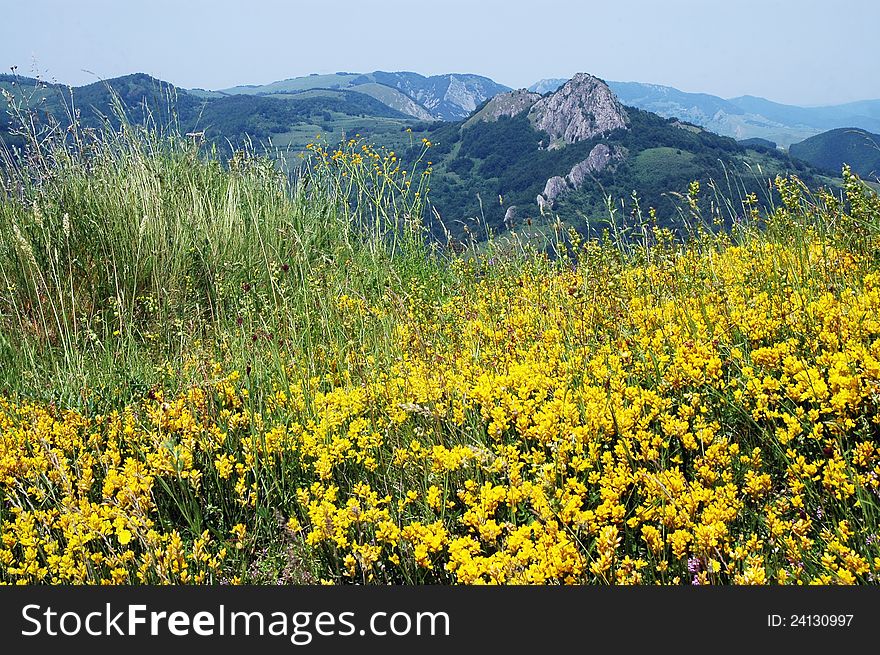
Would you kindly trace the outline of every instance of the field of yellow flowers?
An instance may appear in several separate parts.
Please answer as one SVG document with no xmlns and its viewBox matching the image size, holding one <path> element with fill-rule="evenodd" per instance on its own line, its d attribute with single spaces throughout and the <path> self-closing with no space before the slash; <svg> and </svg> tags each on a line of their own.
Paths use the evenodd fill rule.
<svg viewBox="0 0 880 655">
<path fill-rule="evenodd" d="M 115 403 L 59 402 L 11 388 L 0 400 L 0 581 L 12 584 L 124 583 L 631 584 L 871 584 L 880 573 L 880 257 L 880 201 L 849 174 L 844 197 L 805 201 L 796 180 L 777 179 L 780 207 L 745 226 L 682 243 L 657 230 L 653 244 L 625 255 L 612 244 L 571 238 L 558 258 L 530 254 L 511 264 L 476 252 L 446 260 L 442 292 L 424 275 L 397 276 L 398 282 L 359 287 L 361 276 L 343 272 L 332 282 L 317 268 L 289 285 L 316 284 L 323 300 L 300 302 L 286 332 L 265 316 L 292 311 L 281 268 L 272 264 L 267 283 L 249 282 L 220 328 L 159 365 L 150 386 Z M 125 331 L 107 318 L 107 339 L 125 339 Z M 259 288 L 270 289 L 276 304 L 254 301 Z M 314 322 L 309 343 L 293 337 Z M 4 306 L 5 335 L 12 333 L 9 304 Z M 154 331 L 132 336 L 155 345 Z"/>
</svg>

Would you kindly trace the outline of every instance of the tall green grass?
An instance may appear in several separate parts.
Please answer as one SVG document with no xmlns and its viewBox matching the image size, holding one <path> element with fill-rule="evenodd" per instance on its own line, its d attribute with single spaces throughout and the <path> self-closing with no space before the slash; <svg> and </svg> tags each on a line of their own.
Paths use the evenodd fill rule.
<svg viewBox="0 0 880 655">
<path fill-rule="evenodd" d="M 202 144 L 198 135 L 181 135 L 172 124 L 158 126 L 145 109 L 146 123 L 135 124 L 126 120 L 127 108 L 116 98 L 115 115 L 100 132 L 80 127 L 72 110 L 67 124 L 40 124 L 19 111 L 21 150 L 0 149 L 0 382 L 3 389 L 75 404 L 102 398 L 114 402 L 137 396 L 164 379 L 165 364 L 195 353 L 232 360 L 233 366 L 273 376 L 284 369 L 271 363 L 293 356 L 313 368 L 331 357 L 341 361 L 352 348 L 387 355 L 394 313 L 402 309 L 405 297 L 418 292 L 430 303 L 479 276 L 500 275 L 540 260 L 547 251 L 561 264 L 571 263 L 582 240 L 557 220 L 533 235 L 515 232 L 466 246 L 464 254 L 449 256 L 434 246 L 422 226 L 426 174 L 416 169 L 409 171 L 412 189 L 367 158 L 359 164 L 331 155 L 359 153 L 361 144 L 352 142 L 291 170 L 252 149 L 226 152 Z M 734 203 L 719 184 L 680 198 L 680 217 L 693 244 L 750 238 L 756 228 L 772 239 L 797 239 L 807 224 L 838 236 L 857 252 L 873 249 L 869 225 L 877 201 L 854 175 L 845 170 L 845 195 L 813 195 L 795 180 L 781 183 L 782 206 L 761 217 L 754 205 Z M 644 261 L 673 246 L 675 235 L 659 229 L 652 209 L 643 213 L 634 195 L 636 214 L 627 226 L 609 198 L 609 225 L 604 242 L 620 261 Z M 342 294 L 389 307 L 388 321 L 354 325 L 336 300 Z"/>
<path fill-rule="evenodd" d="M 3 152 L 0 195 L 0 385 L 3 389 L 79 404 L 84 397 L 116 399 L 142 393 L 162 377 L 163 364 L 196 352 L 228 360 L 255 373 L 282 349 L 307 363 L 372 342 L 380 352 L 382 334 L 351 334 L 334 299 L 343 294 L 369 300 L 409 293 L 411 288 L 444 285 L 448 270 L 427 245 L 420 221 L 423 202 L 419 194 L 401 194 L 371 169 L 361 165 L 357 179 L 341 177 L 337 168 L 320 161 L 291 172 L 252 150 L 226 153 L 200 145 L 197 138 L 128 123 L 120 106 L 118 130 L 108 124 L 102 133 L 57 125 L 24 128 L 25 150 Z"/>
</svg>

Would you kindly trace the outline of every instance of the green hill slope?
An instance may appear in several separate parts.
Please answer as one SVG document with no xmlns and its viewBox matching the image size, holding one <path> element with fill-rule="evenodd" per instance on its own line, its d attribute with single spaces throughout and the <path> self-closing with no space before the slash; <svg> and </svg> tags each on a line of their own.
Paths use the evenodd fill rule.
<svg viewBox="0 0 880 655">
<path fill-rule="evenodd" d="M 359 74 L 341 73 L 322 75 L 317 74 L 287 79 L 262 85 L 243 85 L 220 90 L 221 93 L 228 95 L 268 95 L 278 93 L 293 93 L 318 88 L 334 88 L 338 89 L 347 88 L 352 80 L 360 76 Z"/>
<path fill-rule="evenodd" d="M 119 125 L 113 97 L 118 98 L 128 119 L 139 125 L 151 120 L 157 127 L 173 124 L 182 132 L 204 132 L 207 139 L 225 147 L 240 147 L 246 143 L 287 147 L 298 153 L 320 133 L 328 140 L 339 140 L 344 136 L 359 133 L 389 142 L 402 139 L 403 130 L 414 122 L 412 117 L 367 94 L 352 91 L 316 88 L 285 94 L 242 94 L 232 95 L 192 93 L 144 74 L 134 74 L 80 87 L 46 84 L 30 78 L 0 76 L 0 87 L 8 93 L 0 103 L 0 139 L 9 144 L 22 146 L 22 140 L 14 135 L 14 122 L 5 111 L 9 102 L 45 121 L 51 116 L 65 127 L 75 111 L 82 127 L 99 128 L 106 121 L 115 128 Z"/>
<path fill-rule="evenodd" d="M 818 168 L 833 172 L 839 172 L 844 164 L 848 164 L 854 172 L 865 178 L 874 179 L 880 177 L 880 135 L 855 128 L 842 128 L 828 131 L 790 146 L 790 153 Z"/>
</svg>

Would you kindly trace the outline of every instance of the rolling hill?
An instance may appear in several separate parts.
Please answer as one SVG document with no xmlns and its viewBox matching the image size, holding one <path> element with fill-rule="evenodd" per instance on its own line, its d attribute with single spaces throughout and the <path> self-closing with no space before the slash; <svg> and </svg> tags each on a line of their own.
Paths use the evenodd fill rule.
<svg viewBox="0 0 880 655">
<path fill-rule="evenodd" d="M 190 92 L 144 74 L 139 73 L 84 86 L 71 88 L 22 77 L 0 76 L 0 88 L 6 90 L 11 101 L 43 117 L 53 116 L 63 124 L 68 124 L 71 111 L 78 110 L 80 123 L 86 127 L 99 128 L 106 119 L 114 128 L 118 123 L 113 107 L 113 95 L 118 96 L 130 120 L 141 123 L 150 118 L 158 127 L 174 123 L 181 132 L 204 132 L 206 138 L 224 146 L 241 147 L 246 143 L 288 149 L 295 155 L 319 134 L 330 143 L 358 133 L 391 144 L 403 141 L 403 130 L 417 123 L 411 116 L 368 94 L 342 89 L 306 88 L 290 94 L 217 94 L 210 92 Z M 20 140 L 11 135 L 12 123 L 5 110 L 7 102 L 0 99 L 0 139 L 20 145 Z"/>
<path fill-rule="evenodd" d="M 195 124 L 204 101 L 170 84 L 141 73 L 137 73 L 101 82 L 75 87 L 49 83 L 38 79 L 9 75 L 0 75 L 0 88 L 4 92 L 0 100 L 0 140 L 20 146 L 21 140 L 11 133 L 15 127 L 10 105 L 14 105 L 21 112 L 32 115 L 38 124 L 55 120 L 65 127 L 70 124 L 75 113 L 81 126 L 96 129 L 108 124 L 115 129 L 119 125 L 113 99 L 115 95 L 124 107 L 129 120 L 140 123 L 150 120 L 159 127 L 175 123 L 185 130 Z"/>
<path fill-rule="evenodd" d="M 880 176 L 880 135 L 855 128 L 841 128 L 822 133 L 798 143 L 792 144 L 789 149 L 792 155 L 820 169 L 831 172 L 839 172 L 845 163 L 854 171 L 863 178 L 877 180 Z"/>
</svg>

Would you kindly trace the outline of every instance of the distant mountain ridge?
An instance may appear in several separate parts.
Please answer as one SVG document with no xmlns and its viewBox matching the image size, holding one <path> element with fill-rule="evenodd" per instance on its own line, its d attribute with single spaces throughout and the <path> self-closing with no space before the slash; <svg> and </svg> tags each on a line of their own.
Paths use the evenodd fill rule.
<svg viewBox="0 0 880 655">
<path fill-rule="evenodd" d="M 667 118 L 678 118 L 695 124 L 721 135 L 741 140 L 761 138 L 785 147 L 830 129 L 849 127 L 880 133 L 880 99 L 819 107 L 804 107 L 784 104 L 749 95 L 727 99 L 705 93 L 690 93 L 668 86 L 636 82 L 609 81 L 609 86 L 625 105 L 647 110 Z M 566 80 L 551 78 L 534 83 L 529 89 L 543 94 L 558 89 Z"/>
<path fill-rule="evenodd" d="M 781 104 L 763 98 L 748 95 L 730 99 L 732 103 L 748 113 L 759 114 L 773 121 L 788 124 L 798 123 L 819 129 L 834 129 L 841 126 L 840 122 L 846 122 L 847 126 L 880 131 L 880 99 L 861 101 L 832 106 L 804 107 Z"/>
<path fill-rule="evenodd" d="M 204 91 L 192 93 L 141 72 L 79 87 L 70 87 L 17 76 L 0 75 L 0 87 L 14 103 L 22 105 L 41 116 L 51 115 L 64 124 L 72 107 L 78 110 L 80 123 L 85 127 L 101 127 L 106 119 L 113 127 L 119 123 L 113 108 L 113 94 L 121 100 L 130 121 L 146 122 L 148 113 L 159 127 L 174 122 L 182 132 L 202 132 L 206 139 L 237 148 L 249 143 L 274 145 L 282 148 L 290 146 L 299 151 L 320 132 L 332 137 L 363 132 L 400 134 L 405 127 L 418 123 L 412 117 L 367 94 L 343 89 L 312 91 L 307 90 L 293 95 L 226 94 Z M 0 97 L 0 140 L 19 145 L 21 141 L 13 135 L 4 97 Z"/>
<path fill-rule="evenodd" d="M 784 147 L 830 129 L 846 127 L 853 127 L 880 133 L 880 99 L 822 107 L 802 107 L 782 104 L 754 96 L 744 96 L 726 99 L 708 94 L 683 92 L 671 87 L 630 82 L 609 82 L 611 87 L 625 104 L 639 107 L 666 117 L 675 117 L 683 119 L 720 134 L 738 139 L 761 138 L 773 141 Z"/>
<path fill-rule="evenodd" d="M 427 109 L 438 120 L 460 120 L 467 117 L 484 101 L 498 94 L 510 91 L 509 87 L 499 84 L 488 78 L 472 74 L 449 74 L 426 77 L 417 73 L 407 72 L 392 73 L 377 71 L 351 81 L 355 91 L 360 83 L 374 82 L 398 89 Z"/>
<path fill-rule="evenodd" d="M 783 148 L 829 130 L 847 127 L 880 134 L 880 100 L 867 100 L 825 107 L 802 107 L 787 105 L 749 95 L 727 99 L 704 93 L 687 93 L 672 87 L 655 84 L 609 81 L 608 85 L 624 105 L 647 110 L 667 118 L 676 118 L 741 141 L 758 138 L 775 143 Z M 319 96 L 341 98 L 340 93 L 351 92 L 364 95 L 406 117 L 420 121 L 459 121 L 467 118 L 492 98 L 510 92 L 510 88 L 487 77 L 470 73 L 455 73 L 427 76 L 407 71 L 376 71 L 369 73 L 340 71 L 332 74 L 311 74 L 263 84 L 249 84 L 219 90 L 193 89 L 185 91 L 191 99 L 214 100 L 239 95 L 288 100 L 301 100 Z M 530 86 L 527 91 L 542 95 L 554 92 L 569 80 L 560 78 L 546 78 Z M 21 77 L 21 83 L 34 85 L 36 81 Z M 377 107 L 373 106 L 365 113 L 375 116 Z"/>
<path fill-rule="evenodd" d="M 559 78 L 548 78 L 546 79 L 542 79 L 528 87 L 527 90 L 533 92 L 543 95 L 550 92 L 554 92 L 568 81 L 567 79 Z"/>
<path fill-rule="evenodd" d="M 435 120 L 456 121 L 467 117 L 482 103 L 493 96 L 512 90 L 482 75 L 453 73 L 427 77 L 413 72 L 394 72 L 376 71 L 362 74 L 341 72 L 331 75 L 312 75 L 288 79 L 263 85 L 251 85 L 234 87 L 216 92 L 225 95 L 243 94 L 264 96 L 299 93 L 307 90 L 322 89 L 346 90 L 364 93 L 380 99 L 396 109 L 421 120 Z"/>
</svg>

